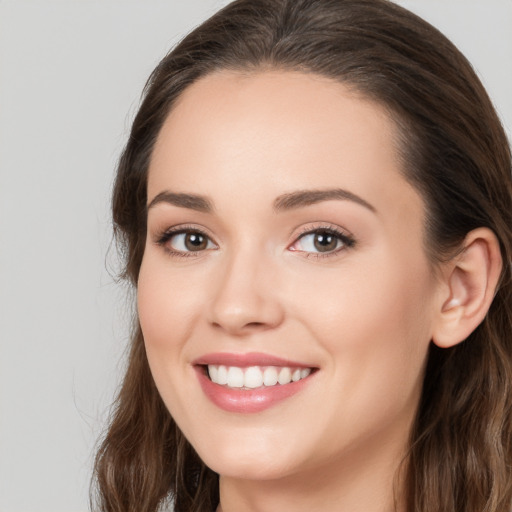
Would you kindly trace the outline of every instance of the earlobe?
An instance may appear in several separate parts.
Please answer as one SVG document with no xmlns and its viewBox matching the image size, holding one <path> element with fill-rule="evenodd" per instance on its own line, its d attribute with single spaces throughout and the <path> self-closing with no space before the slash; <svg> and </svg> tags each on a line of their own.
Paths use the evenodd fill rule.
<svg viewBox="0 0 512 512">
<path fill-rule="evenodd" d="M 479 228 L 470 232 L 466 237 L 461 251 L 451 260 L 443 265 L 443 272 L 444 292 L 440 299 L 437 317 L 432 338 L 434 343 L 440 347 L 445 348 L 453 346 L 463 341 L 475 330 L 485 317 L 494 297 L 502 267 L 502 260 L 498 240 L 492 231 L 487 228 Z"/>
</svg>

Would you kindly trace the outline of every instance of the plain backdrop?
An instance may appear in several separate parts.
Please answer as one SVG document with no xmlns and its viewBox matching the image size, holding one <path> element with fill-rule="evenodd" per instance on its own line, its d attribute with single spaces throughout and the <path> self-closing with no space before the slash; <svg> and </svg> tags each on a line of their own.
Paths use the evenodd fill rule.
<svg viewBox="0 0 512 512">
<path fill-rule="evenodd" d="M 189 30 L 228 2 L 220 0 L 0 0 L 0 512 L 84 512 L 88 510 L 88 487 L 96 440 L 105 424 L 109 406 L 119 382 L 132 311 L 129 293 L 114 277 L 119 267 L 111 242 L 109 202 L 115 164 L 124 143 L 147 76 L 160 59 Z M 512 0 L 412 0 L 399 2 L 415 11 L 446 33 L 471 60 L 489 91 L 510 134 L 512 126 Z"/>
</svg>

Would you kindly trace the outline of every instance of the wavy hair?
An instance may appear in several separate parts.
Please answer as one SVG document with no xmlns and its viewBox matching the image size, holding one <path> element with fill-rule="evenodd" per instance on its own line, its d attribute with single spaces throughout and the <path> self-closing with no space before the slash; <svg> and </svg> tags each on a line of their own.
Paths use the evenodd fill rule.
<svg viewBox="0 0 512 512">
<path fill-rule="evenodd" d="M 398 142 L 405 177 L 421 194 L 427 207 L 424 245 L 433 264 L 444 259 L 461 243 L 467 233 L 477 227 L 489 227 L 498 238 L 504 263 L 498 290 L 485 320 L 463 343 L 448 349 L 430 348 L 419 407 L 411 434 L 407 459 L 402 468 L 404 487 L 399 490 L 410 512 L 510 512 L 512 505 L 512 216 L 511 148 L 491 101 L 468 61 L 440 32 L 415 15 L 387 0 L 237 0 L 225 7 L 183 39 L 159 64 L 148 80 L 142 102 L 118 165 L 112 203 L 115 234 L 125 259 L 125 277 L 136 287 L 146 236 L 146 186 L 149 161 L 156 138 L 175 101 L 190 84 L 217 70 L 258 71 L 268 69 L 290 70 L 321 75 L 343 83 L 385 107 L 401 133 Z M 111 414 L 110 423 L 96 458 L 94 502 L 100 512 L 155 512 L 169 506 L 177 512 L 212 512 L 219 502 L 218 475 L 204 465 L 180 431 L 161 400 L 150 374 L 140 327 L 136 321 L 124 380 Z"/>
</svg>

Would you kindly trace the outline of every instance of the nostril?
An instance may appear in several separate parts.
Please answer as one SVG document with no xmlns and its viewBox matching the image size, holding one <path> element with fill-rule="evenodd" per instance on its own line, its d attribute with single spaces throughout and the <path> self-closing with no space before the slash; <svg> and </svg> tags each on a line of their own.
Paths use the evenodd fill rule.
<svg viewBox="0 0 512 512">
<path fill-rule="evenodd" d="M 266 325 L 262 322 L 250 322 L 246 324 L 246 327 L 258 327 Z"/>
<path fill-rule="evenodd" d="M 212 322 L 212 326 L 216 329 L 220 329 L 225 330 L 234 334 L 237 333 L 242 335 L 247 334 L 253 331 L 264 330 L 270 327 L 266 322 L 253 322 L 241 323 L 238 325 L 231 325 L 224 323 L 216 322 Z"/>
</svg>

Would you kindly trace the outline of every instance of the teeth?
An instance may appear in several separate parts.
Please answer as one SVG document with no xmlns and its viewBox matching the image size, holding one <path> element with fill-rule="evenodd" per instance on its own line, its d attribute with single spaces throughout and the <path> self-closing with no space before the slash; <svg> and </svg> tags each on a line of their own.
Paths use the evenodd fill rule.
<svg viewBox="0 0 512 512">
<path fill-rule="evenodd" d="M 228 381 L 228 372 L 226 367 L 222 365 L 218 367 L 217 381 L 216 382 L 221 385 L 226 385 Z M 210 375 L 211 377 L 211 372 Z"/>
<path fill-rule="evenodd" d="M 218 367 L 214 365 L 210 365 L 208 368 L 208 370 L 210 377 L 212 381 L 217 382 L 219 381 L 218 375 L 219 373 L 219 369 Z"/>
<path fill-rule="evenodd" d="M 280 370 L 278 378 L 278 382 L 282 385 L 289 384 L 291 381 L 292 374 L 290 368 L 285 367 Z"/>
<path fill-rule="evenodd" d="M 310 368 L 306 368 L 301 370 L 301 376 L 300 374 L 301 379 L 305 378 L 311 373 L 311 369 Z"/>
<path fill-rule="evenodd" d="M 264 370 L 263 377 L 263 382 L 265 386 L 272 386 L 277 384 L 278 380 L 278 372 L 276 368 L 274 367 L 269 367 Z"/>
<path fill-rule="evenodd" d="M 244 386 L 244 373 L 242 369 L 237 367 L 229 367 L 227 374 L 227 382 L 228 386 L 233 387 L 239 388 Z"/>
<path fill-rule="evenodd" d="M 246 369 L 244 376 L 244 387 L 251 388 L 257 388 L 263 386 L 263 374 L 258 367 L 250 367 Z"/>
<path fill-rule="evenodd" d="M 274 366 L 262 367 L 255 366 L 246 368 L 234 367 L 227 367 L 223 365 L 208 365 L 208 374 L 212 382 L 232 388 L 239 388 L 254 389 L 264 386 L 285 385 L 306 378 L 311 372 L 311 368 L 272 367 Z"/>
</svg>

